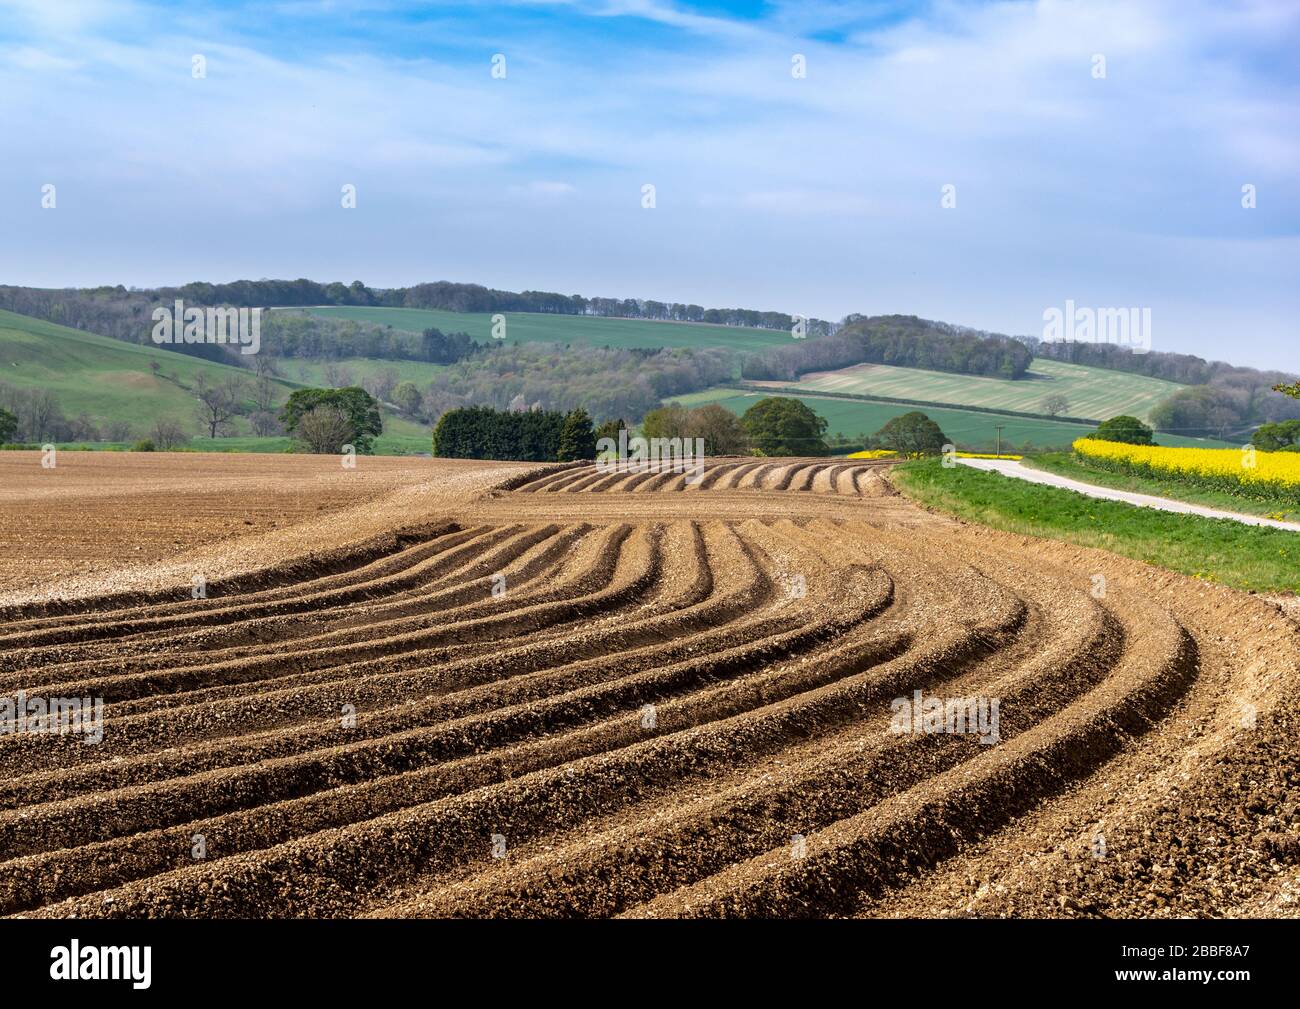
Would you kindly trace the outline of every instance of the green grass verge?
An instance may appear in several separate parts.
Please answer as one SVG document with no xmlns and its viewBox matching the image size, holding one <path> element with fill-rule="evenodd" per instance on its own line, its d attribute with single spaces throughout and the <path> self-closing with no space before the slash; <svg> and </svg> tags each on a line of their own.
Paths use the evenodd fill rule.
<svg viewBox="0 0 1300 1009">
<path fill-rule="evenodd" d="M 1118 473 L 1088 465 L 1072 453 L 1048 453 L 1024 458 L 1025 465 L 1072 479 L 1109 488 L 1164 497 L 1208 507 L 1293 521 L 1300 521 L 1300 509 L 1293 501 L 1248 498 L 1223 491 L 1197 488 L 1184 483 Z"/>
<path fill-rule="evenodd" d="M 1300 593 L 1300 533 L 1160 511 L 1091 498 L 1076 493 L 964 467 L 945 469 L 936 459 L 901 464 L 891 471 L 897 487 L 918 502 L 954 516 L 1014 533 L 1056 539 L 1090 547 L 1096 547 L 1208 581 L 1252 591 Z"/>
</svg>

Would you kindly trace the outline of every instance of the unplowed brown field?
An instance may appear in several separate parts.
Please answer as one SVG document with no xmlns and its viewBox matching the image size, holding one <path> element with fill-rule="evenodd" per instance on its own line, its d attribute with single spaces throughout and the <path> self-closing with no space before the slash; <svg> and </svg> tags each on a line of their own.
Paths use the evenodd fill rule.
<svg viewBox="0 0 1300 1009">
<path fill-rule="evenodd" d="M 0 914 L 35 916 L 1211 916 L 1295 914 L 1300 853 L 1300 628 L 1269 602 L 1095 551 L 1003 534 L 930 515 L 893 492 L 885 464 L 819 460 L 713 460 L 697 482 L 679 473 L 600 473 L 593 467 L 366 459 L 344 472 L 335 460 L 242 456 L 67 456 L 56 474 L 18 453 L 0 459 L 4 560 L 0 620 L 0 697 L 103 697 L 103 741 L 43 733 L 0 734 Z M 915 695 L 999 700 L 997 741 L 970 733 L 890 732 L 894 702 Z M 208 597 L 191 598 L 196 573 Z"/>
</svg>

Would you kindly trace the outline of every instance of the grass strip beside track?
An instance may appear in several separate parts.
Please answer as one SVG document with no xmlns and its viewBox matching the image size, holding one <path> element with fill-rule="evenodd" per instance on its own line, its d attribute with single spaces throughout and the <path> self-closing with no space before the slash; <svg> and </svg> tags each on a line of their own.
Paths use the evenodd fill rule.
<svg viewBox="0 0 1300 1009">
<path fill-rule="evenodd" d="M 1097 547 L 1209 581 L 1251 591 L 1300 593 L 1300 535 L 1284 530 L 1246 526 L 1234 522 L 1157 511 L 1088 497 L 1066 490 L 1034 484 L 964 467 L 946 469 L 936 460 L 904 463 L 891 472 L 894 484 L 918 502 L 954 516 L 1010 532 L 1062 540 L 1084 546 Z"/>
<path fill-rule="evenodd" d="M 1104 487 L 1164 497 L 1208 507 L 1292 521 L 1300 520 L 1300 509 L 1294 502 L 1277 499 L 1268 500 L 1231 494 L 1224 491 L 1199 488 L 1181 482 L 1120 473 L 1091 466 L 1072 453 L 1048 453 L 1024 458 L 1024 463 L 1028 466 L 1061 476 Z"/>
</svg>

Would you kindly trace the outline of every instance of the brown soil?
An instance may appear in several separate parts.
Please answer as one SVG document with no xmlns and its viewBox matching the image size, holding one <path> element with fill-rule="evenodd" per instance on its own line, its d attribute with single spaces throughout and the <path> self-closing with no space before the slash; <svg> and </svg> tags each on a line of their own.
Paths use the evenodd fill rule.
<svg viewBox="0 0 1300 1009">
<path fill-rule="evenodd" d="M 41 733 L 0 734 L 0 914 L 54 916 L 1275 916 L 1295 914 L 1300 847 L 1300 747 L 1294 698 L 1300 685 L 1300 629 L 1273 603 L 1095 551 L 995 532 L 930 515 L 892 492 L 884 465 L 813 460 L 713 460 L 698 483 L 678 473 L 603 474 L 592 467 L 361 459 L 355 472 L 301 456 L 118 456 L 68 460 L 56 495 L 6 457 L 0 520 L 25 534 L 8 548 L 0 589 L 0 697 L 103 697 L 103 742 Z M 1000 735 L 889 732 L 893 700 L 996 697 Z M 190 598 L 194 572 L 204 574 L 207 598 Z"/>
</svg>

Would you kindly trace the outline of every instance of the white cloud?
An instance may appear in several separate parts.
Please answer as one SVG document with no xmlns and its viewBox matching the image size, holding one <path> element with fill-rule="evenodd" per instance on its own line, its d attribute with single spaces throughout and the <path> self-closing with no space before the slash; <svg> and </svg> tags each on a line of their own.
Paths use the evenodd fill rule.
<svg viewBox="0 0 1300 1009">
<path fill-rule="evenodd" d="M 641 0 L 587 6 L 609 43 L 566 48 L 565 36 L 507 35 L 490 42 L 510 53 L 510 78 L 492 81 L 485 56 L 436 44 L 395 57 L 340 40 L 294 57 L 247 25 L 141 17 L 123 42 L 105 29 L 127 4 L 0 3 L 29 34 L 0 54 L 0 107 L 7 121 L 3 191 L 25 193 L 32 173 L 61 178 L 59 223 L 87 222 L 72 258 L 56 242 L 51 217 L 15 220 L 20 240 L 0 250 L 0 270 L 11 281 L 139 283 L 241 275 L 359 276 L 381 285 L 450 275 L 491 284 L 786 308 L 829 317 L 856 310 L 906 310 L 992 328 L 1033 332 L 1042 306 L 1084 290 L 1097 303 L 1217 296 L 1214 317 L 1276 318 L 1251 338 L 1276 340 L 1300 306 L 1276 240 L 1300 232 L 1300 105 L 1286 57 L 1297 40 L 1300 8 L 1259 1 L 1226 8 L 1207 2 L 937 3 L 915 19 L 853 34 L 846 45 L 811 40 L 805 31 L 837 26 L 851 5 L 789 3 L 768 20 L 735 21 Z M 211 237 L 159 252 L 157 237 L 174 220 L 191 220 L 201 236 L 253 228 L 256 244 Z M 335 213 L 340 182 L 358 184 L 361 204 L 353 216 Z M 680 35 L 681 45 L 642 42 L 638 20 Z M 1237 204 L 1242 181 L 1260 186 L 1260 209 L 1247 218 Z M 658 185 L 659 209 L 641 212 L 637 197 L 643 181 Z M 1215 257 L 1186 243 L 1193 233 L 1200 242 L 1232 244 L 1232 255 Z M 319 5 L 288 5 L 278 13 L 323 22 Z M 1179 333 L 1204 354 L 1217 329 Z M 208 56 L 208 79 L 190 78 L 190 53 Z M 957 210 L 939 208 L 939 186 L 957 186 Z M 808 56 L 808 79 L 790 77 L 791 53 Z M 1107 55 L 1107 79 L 1091 78 L 1091 54 Z M 47 7 L 79 7 L 74 15 L 41 13 Z M 357 1 L 324 12 L 378 6 Z"/>
</svg>

